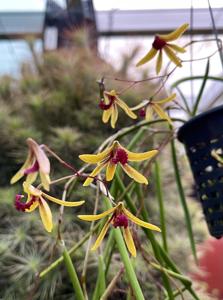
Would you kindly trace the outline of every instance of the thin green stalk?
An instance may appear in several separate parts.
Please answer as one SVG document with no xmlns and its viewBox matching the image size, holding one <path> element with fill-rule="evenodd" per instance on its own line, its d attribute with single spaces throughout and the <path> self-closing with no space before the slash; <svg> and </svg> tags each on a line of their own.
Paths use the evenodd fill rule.
<svg viewBox="0 0 223 300">
<path fill-rule="evenodd" d="M 196 263 L 197 263 L 196 245 L 195 244 L 190 215 L 186 200 L 185 196 L 184 191 L 181 180 L 179 168 L 177 160 L 177 156 L 176 152 L 175 141 L 173 140 L 171 140 L 171 152 L 174 170 L 175 174 L 176 182 L 180 198 L 181 204 L 182 205 L 185 217 L 185 220 L 187 228 L 189 238 L 193 255 Z"/>
<path fill-rule="evenodd" d="M 163 246 L 166 252 L 168 253 L 168 249 L 166 231 L 166 227 L 165 212 L 163 199 L 163 195 L 161 185 L 160 167 L 158 162 L 156 159 L 155 164 L 155 176 L 156 192 L 159 205 L 160 219 L 162 239 L 163 241 Z"/>
<path fill-rule="evenodd" d="M 174 298 L 177 297 L 177 296 L 182 294 L 186 289 L 186 287 L 183 287 L 179 289 L 175 291 L 174 291 L 173 295 L 174 293 Z M 165 299 L 163 300 L 170 300 L 170 298 L 169 297 L 165 297 Z"/>
<path fill-rule="evenodd" d="M 188 76 L 190 77 L 185 77 L 179 80 L 178 80 L 171 85 L 171 88 L 176 88 L 178 85 L 187 81 L 196 80 L 200 80 L 204 78 L 204 76 Z M 222 82 L 223 80 L 223 78 L 221 77 L 211 76 L 207 76 L 208 81 L 209 80 L 218 81 Z"/>
<path fill-rule="evenodd" d="M 68 251 L 67 250 L 63 241 L 61 241 L 62 245 L 64 262 L 66 267 L 69 274 L 69 277 L 71 281 L 75 292 L 76 298 L 78 300 L 85 300 L 83 292 L 78 279 L 77 274 L 76 272 L 70 256 Z"/>
<path fill-rule="evenodd" d="M 97 280 L 96 285 L 93 296 L 93 300 L 100 300 L 102 295 L 103 295 L 106 289 L 105 274 L 105 269 L 103 257 L 102 255 L 99 255 L 98 260 L 98 276 Z"/>
</svg>

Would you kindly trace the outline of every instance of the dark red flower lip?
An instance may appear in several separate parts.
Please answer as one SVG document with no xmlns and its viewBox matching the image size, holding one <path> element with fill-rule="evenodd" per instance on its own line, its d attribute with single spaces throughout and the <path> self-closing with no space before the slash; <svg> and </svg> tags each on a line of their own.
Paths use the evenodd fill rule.
<svg viewBox="0 0 223 300">
<path fill-rule="evenodd" d="M 128 219 L 124 214 L 120 213 L 121 214 L 116 214 L 118 215 L 114 216 L 113 222 L 113 226 L 116 227 L 114 228 L 121 227 L 127 228 L 128 226 Z"/>
<path fill-rule="evenodd" d="M 157 50 L 161 50 L 166 44 L 166 41 L 165 41 L 158 36 L 155 36 L 154 43 L 153 41 L 152 47 Z"/>
<path fill-rule="evenodd" d="M 116 149 L 116 150 L 113 157 L 111 158 L 113 159 L 111 159 L 114 164 L 118 164 L 119 162 L 123 165 L 125 165 L 128 161 L 128 156 L 127 152 L 123 149 L 121 148 L 120 148 Z"/>
<path fill-rule="evenodd" d="M 107 98 L 108 96 L 109 102 L 108 104 L 105 104 L 104 99 L 101 99 L 99 103 L 99 107 L 103 110 L 107 110 L 111 107 L 115 100 L 115 96 L 107 94 L 106 93 Z"/>
<path fill-rule="evenodd" d="M 30 201 L 25 203 L 21 202 L 21 199 L 25 196 L 18 194 L 15 197 L 15 208 L 19 211 L 25 212 L 25 210 L 30 208 L 35 201 L 37 201 L 37 198 L 34 196 L 32 196 Z"/>
</svg>

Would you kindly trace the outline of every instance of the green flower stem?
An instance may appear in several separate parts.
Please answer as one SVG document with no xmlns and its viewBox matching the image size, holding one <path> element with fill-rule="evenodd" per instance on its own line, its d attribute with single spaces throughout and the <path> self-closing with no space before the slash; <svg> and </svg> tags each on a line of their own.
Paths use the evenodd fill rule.
<svg viewBox="0 0 223 300">
<path fill-rule="evenodd" d="M 177 289 L 179 290 L 174 291 L 173 296 L 174 294 L 174 298 L 177 297 L 177 296 L 182 294 L 186 289 L 186 287 L 182 287 L 182 288 Z M 169 297 L 165 297 L 165 299 L 163 300 L 170 300 L 170 298 Z"/>
<path fill-rule="evenodd" d="M 63 241 L 61 241 L 62 245 L 64 262 L 66 267 L 75 292 L 76 298 L 74 299 L 81 300 L 85 300 L 85 298 L 77 276 L 77 274 L 76 272 L 70 256 L 68 251 L 67 250 Z"/>
<path fill-rule="evenodd" d="M 166 233 L 166 229 L 165 212 L 163 200 L 163 195 L 161 185 L 160 167 L 157 159 L 155 162 L 155 176 L 156 192 L 159 205 L 160 218 L 161 230 L 162 230 L 161 235 L 162 233 L 163 246 L 166 252 L 168 252 L 167 238 Z"/>
<path fill-rule="evenodd" d="M 85 243 L 92 234 L 94 232 L 99 228 L 100 224 L 99 222 L 98 224 L 96 224 L 92 230 L 93 231 L 88 232 L 78 243 L 75 243 L 75 244 L 68 252 L 69 255 L 71 256 Z M 64 261 L 64 257 L 62 256 L 61 256 L 40 273 L 39 276 L 41 278 L 45 277 L 47 274 L 56 268 Z"/>
<path fill-rule="evenodd" d="M 98 260 L 98 276 L 97 280 L 96 285 L 93 296 L 93 300 L 100 300 L 102 295 L 103 295 L 106 289 L 105 273 L 105 269 L 103 257 L 102 255 L 99 255 Z"/>
<path fill-rule="evenodd" d="M 181 180 L 180 175 L 179 166 L 178 166 L 176 150 L 175 144 L 174 140 L 171 140 L 171 151 L 173 164 L 175 175 L 177 186 L 179 194 L 185 217 L 185 219 L 187 227 L 188 234 L 190 242 L 193 255 L 196 263 L 197 263 L 196 245 L 195 244 L 192 227 L 191 220 L 188 207 L 187 205 L 185 196 Z"/>
</svg>

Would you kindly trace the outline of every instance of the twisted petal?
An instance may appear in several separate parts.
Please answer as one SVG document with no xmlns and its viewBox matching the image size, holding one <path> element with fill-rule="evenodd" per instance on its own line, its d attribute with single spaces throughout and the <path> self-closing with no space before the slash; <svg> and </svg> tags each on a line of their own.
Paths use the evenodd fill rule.
<svg viewBox="0 0 223 300">
<path fill-rule="evenodd" d="M 39 201 L 35 201 L 30 207 L 29 209 L 25 209 L 25 212 L 31 212 L 35 210 L 39 205 Z M 28 203 L 28 200 L 27 201 Z"/>
<path fill-rule="evenodd" d="M 174 92 L 173 94 L 166 98 L 156 101 L 155 101 L 152 103 L 159 104 L 163 104 L 171 101 L 175 99 L 176 98 L 176 94 Z"/>
<path fill-rule="evenodd" d="M 41 197 L 39 204 L 39 210 L 42 221 L 45 228 L 48 232 L 51 232 L 53 227 L 52 218 L 52 214 L 50 209 L 46 201 Z"/>
<path fill-rule="evenodd" d="M 116 102 L 125 112 L 130 118 L 135 119 L 137 118 L 137 115 L 131 111 L 131 110 L 125 102 L 120 99 L 121 98 L 116 97 Z"/>
<path fill-rule="evenodd" d="M 27 143 L 31 150 L 33 151 L 36 158 L 38 162 L 40 170 L 44 173 L 49 174 L 50 172 L 50 163 L 48 158 L 45 153 L 41 148 L 33 139 L 29 138 L 27 139 Z"/>
<path fill-rule="evenodd" d="M 29 150 L 28 155 L 23 165 L 22 166 L 17 172 L 11 179 L 10 183 L 13 184 L 15 183 L 24 176 L 24 172 L 28 167 L 32 166 L 33 162 L 33 155 L 31 151 L 30 152 Z"/>
<path fill-rule="evenodd" d="M 122 209 L 124 213 L 131 221 L 140 226 L 153 230 L 161 232 L 160 228 L 150 223 L 146 222 L 143 221 L 136 217 L 123 206 Z"/>
<path fill-rule="evenodd" d="M 82 219 L 80 220 L 89 221 L 95 221 L 103 218 L 112 213 L 116 210 L 117 206 L 114 207 L 100 214 L 94 215 L 78 215 L 78 218 Z"/>
<path fill-rule="evenodd" d="M 41 191 L 33 186 L 29 184 L 26 182 L 23 183 L 23 188 L 26 194 L 27 193 L 29 195 L 31 195 L 39 197 L 42 195 L 42 191 Z"/>
<path fill-rule="evenodd" d="M 151 105 L 148 105 L 146 108 L 146 114 L 145 118 L 147 121 L 151 121 L 153 118 L 153 110 Z"/>
<path fill-rule="evenodd" d="M 106 179 L 107 181 L 111 181 L 113 178 L 115 173 L 116 167 L 117 165 L 115 164 L 111 161 L 110 161 L 107 166 L 106 173 Z"/>
<path fill-rule="evenodd" d="M 112 112 L 112 107 L 111 107 L 108 109 L 103 111 L 102 119 L 103 123 L 107 123 L 111 116 Z"/>
<path fill-rule="evenodd" d="M 190 24 L 186 23 L 184 24 L 179 27 L 174 31 L 168 34 L 160 35 L 158 35 L 160 39 L 165 40 L 163 41 L 169 42 L 177 39 L 188 29 L 189 25 Z"/>
<path fill-rule="evenodd" d="M 163 48 L 165 52 L 169 58 L 173 63 L 179 67 L 182 67 L 181 61 L 175 54 L 168 46 L 166 46 Z"/>
<path fill-rule="evenodd" d="M 42 195 L 47 199 L 51 201 L 60 205 L 66 206 L 69 207 L 73 207 L 82 205 L 82 204 L 86 202 L 84 201 L 78 201 L 74 202 L 68 201 L 64 201 L 51 196 L 43 192 L 42 191 Z"/>
<path fill-rule="evenodd" d="M 166 120 L 171 124 L 172 124 L 172 120 L 170 118 L 159 105 L 155 104 L 153 104 L 153 107 L 156 112 L 161 119 L 165 119 Z"/>
<path fill-rule="evenodd" d="M 126 245 L 129 251 L 133 257 L 136 257 L 136 250 L 132 236 L 131 232 L 130 231 L 129 227 L 123 229 L 123 233 L 124 239 L 126 243 Z"/>
<path fill-rule="evenodd" d="M 108 230 L 110 223 L 110 219 L 108 219 L 101 231 L 95 243 L 91 249 L 93 251 L 95 251 L 100 245 Z"/>
<path fill-rule="evenodd" d="M 131 152 L 125 149 L 126 153 L 127 151 L 128 156 L 128 160 L 131 161 L 141 161 L 145 160 L 150 159 L 158 153 L 158 151 L 157 150 L 153 150 L 141 153 L 137 153 Z"/>
<path fill-rule="evenodd" d="M 118 112 L 117 105 L 115 104 L 113 104 L 111 108 L 112 108 L 111 121 L 111 127 L 114 128 L 115 128 L 116 123 L 118 118 Z"/>
<path fill-rule="evenodd" d="M 87 178 L 84 183 L 83 186 L 87 186 L 91 184 L 93 181 L 95 179 L 90 177 L 95 177 L 96 175 L 100 173 L 100 171 L 108 164 L 101 164 L 97 166 L 92 172 L 89 176 L 91 176 Z"/>
<path fill-rule="evenodd" d="M 168 44 L 168 47 L 175 51 L 182 53 L 185 53 L 186 51 L 186 49 L 175 44 Z"/>
<path fill-rule="evenodd" d="M 114 146 L 111 146 L 109 147 L 103 151 L 97 154 L 85 154 L 79 155 L 79 158 L 83 161 L 87 163 L 94 164 L 98 163 L 105 159 L 106 157 L 111 151 L 113 147 Z"/>
<path fill-rule="evenodd" d="M 39 172 L 40 176 L 41 182 L 45 190 L 49 191 L 50 189 L 50 182 L 51 182 L 50 178 L 48 174 L 44 173 L 41 171 Z"/>
<path fill-rule="evenodd" d="M 162 52 L 160 49 L 156 64 L 156 74 L 159 74 L 162 66 Z"/>
<path fill-rule="evenodd" d="M 156 54 L 158 50 L 157 50 L 152 47 L 150 51 L 136 64 L 137 67 L 146 63 L 152 59 Z"/>
<path fill-rule="evenodd" d="M 123 165 L 121 163 L 121 166 L 128 176 L 136 181 L 136 182 L 141 183 L 148 184 L 148 182 L 146 178 L 140 173 L 132 167 L 131 166 L 127 164 Z"/>
</svg>

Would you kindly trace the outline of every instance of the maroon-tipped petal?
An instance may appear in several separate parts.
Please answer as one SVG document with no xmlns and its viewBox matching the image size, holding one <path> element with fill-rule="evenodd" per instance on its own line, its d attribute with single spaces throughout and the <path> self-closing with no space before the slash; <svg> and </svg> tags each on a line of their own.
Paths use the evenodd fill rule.
<svg viewBox="0 0 223 300">
<path fill-rule="evenodd" d="M 36 160 L 32 166 L 31 167 L 24 170 L 24 174 L 26 175 L 37 172 L 39 169 L 39 164 L 37 160 Z"/>
</svg>

